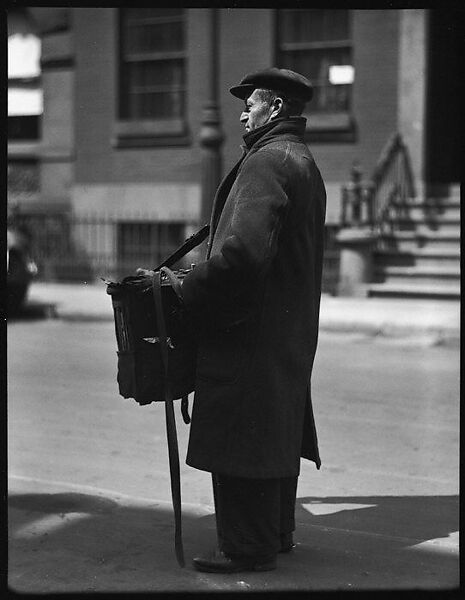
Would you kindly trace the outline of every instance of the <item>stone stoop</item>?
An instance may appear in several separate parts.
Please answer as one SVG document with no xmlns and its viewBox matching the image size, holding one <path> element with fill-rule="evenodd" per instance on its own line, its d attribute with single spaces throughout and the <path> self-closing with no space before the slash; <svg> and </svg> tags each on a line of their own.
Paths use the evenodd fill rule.
<svg viewBox="0 0 465 600">
<path fill-rule="evenodd" d="M 460 187 L 455 185 L 450 188 L 449 195 L 432 196 L 419 200 L 412 199 L 405 205 L 397 218 L 391 221 L 391 230 L 382 235 L 379 248 L 374 253 L 374 281 L 368 287 L 368 296 L 373 297 L 404 297 L 460 299 Z"/>
</svg>

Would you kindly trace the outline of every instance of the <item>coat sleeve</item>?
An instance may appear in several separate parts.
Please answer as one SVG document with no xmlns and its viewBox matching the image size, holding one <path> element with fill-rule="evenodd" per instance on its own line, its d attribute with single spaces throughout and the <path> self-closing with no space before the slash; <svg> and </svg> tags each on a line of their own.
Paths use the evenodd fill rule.
<svg viewBox="0 0 465 600">
<path fill-rule="evenodd" d="M 276 252 L 278 235 L 287 211 L 289 201 L 286 186 L 285 152 L 263 148 L 246 160 L 226 202 L 223 212 L 229 213 L 229 218 L 226 224 L 220 222 L 222 244 L 212 254 L 208 260 L 197 265 L 195 269 L 185 277 L 183 284 L 183 295 L 186 309 L 198 318 L 216 322 L 219 326 L 228 326 L 244 320 L 253 308 L 258 291 L 260 281 L 265 275 Z"/>
</svg>

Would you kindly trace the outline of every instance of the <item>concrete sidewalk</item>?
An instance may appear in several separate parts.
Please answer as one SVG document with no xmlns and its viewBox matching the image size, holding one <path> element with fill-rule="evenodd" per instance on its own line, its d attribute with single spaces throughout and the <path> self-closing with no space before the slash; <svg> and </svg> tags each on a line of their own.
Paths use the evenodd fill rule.
<svg viewBox="0 0 465 600">
<path fill-rule="evenodd" d="M 321 302 L 320 321 L 320 331 L 347 332 L 377 336 L 399 337 L 412 336 L 427 336 L 432 343 L 458 343 L 460 335 L 460 302 L 452 300 L 429 300 L 366 298 L 346 298 L 323 295 Z M 34 282 L 31 287 L 26 308 L 32 310 L 40 306 L 46 307 L 49 315 L 65 319 L 84 320 L 113 320 L 111 298 L 106 293 L 106 287 L 103 282 L 91 283 L 50 283 Z"/>
<path fill-rule="evenodd" d="M 458 510 L 458 498 L 379 497 L 363 499 L 344 499 L 300 498 L 296 509 L 296 547 L 291 553 L 278 556 L 278 570 L 264 573 L 242 573 L 231 575 L 199 573 L 191 565 L 192 557 L 215 547 L 215 521 L 212 506 L 183 504 L 183 535 L 186 565 L 183 569 L 176 562 L 173 545 L 173 517 L 171 504 L 143 498 L 136 498 L 92 487 L 23 478 L 11 478 L 9 482 L 9 551 L 8 582 L 10 591 L 25 593 L 112 592 L 175 592 L 377 590 L 442 590 L 442 598 L 459 585 L 459 554 L 458 533 L 451 532 L 447 515 Z"/>
</svg>

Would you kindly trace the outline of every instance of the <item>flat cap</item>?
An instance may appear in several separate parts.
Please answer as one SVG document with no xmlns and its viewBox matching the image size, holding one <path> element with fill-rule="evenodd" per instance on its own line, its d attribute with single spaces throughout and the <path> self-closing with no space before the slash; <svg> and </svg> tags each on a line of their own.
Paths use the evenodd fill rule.
<svg viewBox="0 0 465 600">
<path fill-rule="evenodd" d="M 310 101 L 313 95 L 313 87 L 310 81 L 302 75 L 290 70 L 273 67 L 248 74 L 241 80 L 239 84 L 230 88 L 231 94 L 239 98 L 244 100 L 250 96 L 255 89 L 259 88 L 277 90 L 306 102 Z"/>
</svg>

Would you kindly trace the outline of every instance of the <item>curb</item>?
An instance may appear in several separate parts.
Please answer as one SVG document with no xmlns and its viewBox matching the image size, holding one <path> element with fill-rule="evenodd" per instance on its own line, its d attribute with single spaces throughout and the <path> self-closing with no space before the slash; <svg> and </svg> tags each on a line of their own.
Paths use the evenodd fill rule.
<svg viewBox="0 0 465 600">
<path fill-rule="evenodd" d="M 460 343 L 460 330 L 451 327 L 431 326 L 427 327 L 400 325 L 392 322 L 379 325 L 374 323 L 342 321 L 320 321 L 319 332 L 342 334 L 358 334 L 373 338 L 390 338 L 399 340 L 403 338 L 423 338 L 432 345 L 455 345 Z M 61 310 L 50 305 L 46 310 L 46 317 L 71 322 L 114 322 L 114 317 L 112 313 L 96 313 L 81 311 Z"/>
<path fill-rule="evenodd" d="M 372 338 L 383 338 L 397 340 L 408 338 L 422 339 L 430 345 L 455 345 L 460 343 L 460 331 L 455 328 L 440 327 L 427 327 L 400 325 L 393 323 L 377 324 L 336 321 L 320 322 L 319 332 L 324 332 L 336 334 L 357 334 Z"/>
<path fill-rule="evenodd" d="M 447 303 L 438 305 L 426 303 L 413 306 L 407 302 L 404 308 L 399 301 L 393 302 L 362 304 L 353 299 L 343 300 L 326 297 L 320 313 L 319 328 L 321 332 L 364 335 L 373 338 L 384 338 L 397 339 L 417 337 L 429 338 L 429 345 L 459 344 L 460 340 L 460 332 L 459 303 L 452 305 L 452 310 L 447 307 Z M 18 316 L 22 318 L 44 318 L 60 319 L 71 322 L 113 322 L 114 318 L 110 298 L 100 293 L 102 289 L 90 286 L 85 290 L 73 290 L 72 286 L 67 288 L 52 284 L 34 287 L 26 305 Z M 422 324 L 421 312 L 426 307 L 424 322 Z"/>
</svg>

